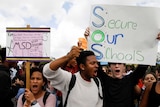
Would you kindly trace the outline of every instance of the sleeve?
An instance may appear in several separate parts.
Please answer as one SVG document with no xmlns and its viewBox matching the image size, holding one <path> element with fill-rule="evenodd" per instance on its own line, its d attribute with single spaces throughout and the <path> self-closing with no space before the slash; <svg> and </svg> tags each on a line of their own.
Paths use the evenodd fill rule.
<svg viewBox="0 0 160 107">
<path fill-rule="evenodd" d="M 59 68 L 55 71 L 51 70 L 49 66 L 50 66 L 50 63 L 49 63 L 45 65 L 43 69 L 43 74 L 50 82 L 51 86 L 52 86 L 61 91 L 65 89 L 67 87 L 68 87 L 71 77 L 72 73 L 71 75 L 71 72 L 66 71 L 60 68 Z"/>
<path fill-rule="evenodd" d="M 98 78 L 101 80 L 102 85 L 102 87 L 104 83 L 102 82 L 106 82 L 106 78 L 107 80 L 109 76 L 102 70 L 100 68 L 97 73 Z"/>
<path fill-rule="evenodd" d="M 136 85 L 138 82 L 140 78 L 142 78 L 146 71 L 148 67 L 148 65 L 138 65 L 138 66 L 135 70 L 132 75 L 133 76 L 134 84 Z"/>
<path fill-rule="evenodd" d="M 18 97 L 25 92 L 25 88 L 20 88 L 18 91 L 18 92 L 15 97 L 16 99 L 20 98 Z"/>
<path fill-rule="evenodd" d="M 138 107 L 147 107 L 148 103 L 148 99 L 149 95 L 152 85 L 151 83 L 150 86 L 149 84 L 147 88 L 146 86 L 146 88 L 143 94 L 142 93 L 142 98 L 140 104 L 140 106 Z"/>
</svg>

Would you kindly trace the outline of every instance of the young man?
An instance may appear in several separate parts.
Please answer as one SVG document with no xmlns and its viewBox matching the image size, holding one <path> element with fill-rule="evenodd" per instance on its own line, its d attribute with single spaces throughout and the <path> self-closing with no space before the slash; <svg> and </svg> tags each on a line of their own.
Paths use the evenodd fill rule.
<svg viewBox="0 0 160 107">
<path fill-rule="evenodd" d="M 63 105 L 64 103 L 65 98 L 66 100 L 67 93 L 72 75 L 71 73 L 60 68 L 71 59 L 75 57 L 77 57 L 76 60 L 79 68 L 79 72 L 75 73 L 76 79 L 75 84 L 69 95 L 68 100 L 67 106 L 65 107 L 102 107 L 102 102 L 104 101 L 100 98 L 98 93 L 100 93 L 102 96 L 101 84 L 99 84 L 99 90 L 93 78 L 97 76 L 98 66 L 98 62 L 96 59 L 95 54 L 91 51 L 81 51 L 81 49 L 77 47 L 72 47 L 71 51 L 67 55 L 55 60 L 56 61 L 52 61 L 44 66 L 43 72 L 45 77 L 51 82 L 51 86 L 52 85 L 59 90 L 62 91 L 63 99 Z"/>
<path fill-rule="evenodd" d="M 103 90 L 104 96 L 104 107 L 134 107 L 134 88 L 138 81 L 144 74 L 147 68 L 147 66 L 143 65 L 137 67 L 134 72 L 129 74 L 130 75 L 123 76 L 123 73 L 125 69 L 125 64 L 121 63 L 109 63 L 109 66 L 112 73 L 112 76 L 109 76 L 107 75 L 103 72 L 99 72 L 98 77 L 100 78 L 103 85 L 104 91 Z"/>
</svg>

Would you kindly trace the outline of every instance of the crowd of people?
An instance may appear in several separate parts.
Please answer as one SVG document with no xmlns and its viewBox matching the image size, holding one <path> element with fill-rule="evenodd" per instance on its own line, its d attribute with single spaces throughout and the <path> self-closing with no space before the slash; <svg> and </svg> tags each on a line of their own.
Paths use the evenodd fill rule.
<svg viewBox="0 0 160 107">
<path fill-rule="evenodd" d="M 14 107 L 14 102 L 16 107 L 160 107 L 160 84 L 159 80 L 160 76 L 160 66 L 158 65 L 154 67 L 156 69 L 151 69 L 152 67 L 148 65 L 130 65 L 123 63 L 116 63 L 110 62 L 106 65 L 101 65 L 96 58 L 96 56 L 93 51 L 88 50 L 84 50 L 78 46 L 73 46 L 70 51 L 63 56 L 54 60 L 47 62 L 32 62 L 30 68 L 30 88 L 26 88 L 26 69 L 25 60 L 22 64 L 21 67 L 17 66 L 17 61 L 6 61 L 6 48 L 2 48 L 0 51 L 1 60 L 0 65 L 0 107 Z M 88 27 L 84 33 L 86 40 L 90 33 L 90 29 Z M 160 33 L 157 38 L 160 39 Z"/>
</svg>

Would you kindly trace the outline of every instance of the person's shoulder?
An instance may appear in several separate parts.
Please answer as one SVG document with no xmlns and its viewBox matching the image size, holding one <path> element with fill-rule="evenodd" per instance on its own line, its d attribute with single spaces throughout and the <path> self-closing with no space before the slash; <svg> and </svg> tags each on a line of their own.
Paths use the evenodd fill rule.
<svg viewBox="0 0 160 107">
<path fill-rule="evenodd" d="M 158 81 L 156 85 L 157 89 L 160 90 L 160 81 Z M 160 91 L 158 91 L 156 92 L 160 94 Z"/>
<path fill-rule="evenodd" d="M 5 71 L 0 69 L 0 76 L 2 76 L 2 77 L 6 75 L 7 77 L 8 73 Z"/>
<path fill-rule="evenodd" d="M 51 94 L 47 97 L 55 98 L 57 96 L 55 94 L 49 93 Z"/>
<path fill-rule="evenodd" d="M 24 99 L 25 101 L 24 94 L 25 93 L 22 93 L 18 98 L 18 102 L 23 102 Z"/>
<path fill-rule="evenodd" d="M 51 93 L 47 91 L 46 91 L 43 97 L 46 97 L 46 99 L 50 98 L 48 99 L 52 99 L 56 98 L 56 95 Z"/>
<path fill-rule="evenodd" d="M 157 81 L 157 85 L 159 85 L 160 87 L 160 81 Z"/>
<path fill-rule="evenodd" d="M 21 100 L 24 95 L 24 93 L 23 93 L 19 96 L 19 100 L 20 98 Z"/>
<path fill-rule="evenodd" d="M 5 69 L 1 69 L 0 67 L 0 78 L 3 79 L 10 78 L 9 72 Z"/>
<path fill-rule="evenodd" d="M 47 99 L 47 101 L 56 101 L 56 95 L 51 93 L 50 93 Z"/>
</svg>

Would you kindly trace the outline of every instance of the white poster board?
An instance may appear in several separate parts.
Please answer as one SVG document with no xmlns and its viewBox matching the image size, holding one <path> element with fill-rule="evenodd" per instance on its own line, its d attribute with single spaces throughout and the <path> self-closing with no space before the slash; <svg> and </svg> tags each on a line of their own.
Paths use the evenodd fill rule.
<svg viewBox="0 0 160 107">
<path fill-rule="evenodd" d="M 7 28 L 6 32 L 7 34 L 7 39 L 6 54 L 7 60 L 32 60 L 36 61 L 43 60 L 50 60 L 50 28 Z"/>
<path fill-rule="evenodd" d="M 93 5 L 91 11 L 90 27 L 91 33 L 90 31 L 90 36 L 88 39 L 88 49 L 94 51 L 98 60 L 104 62 L 116 62 L 123 63 L 140 64 L 144 64 L 155 65 L 156 63 L 156 59 L 158 44 L 158 40 L 155 39 L 160 31 L 160 8 L 146 7 L 129 6 L 111 5 Z"/>
</svg>

